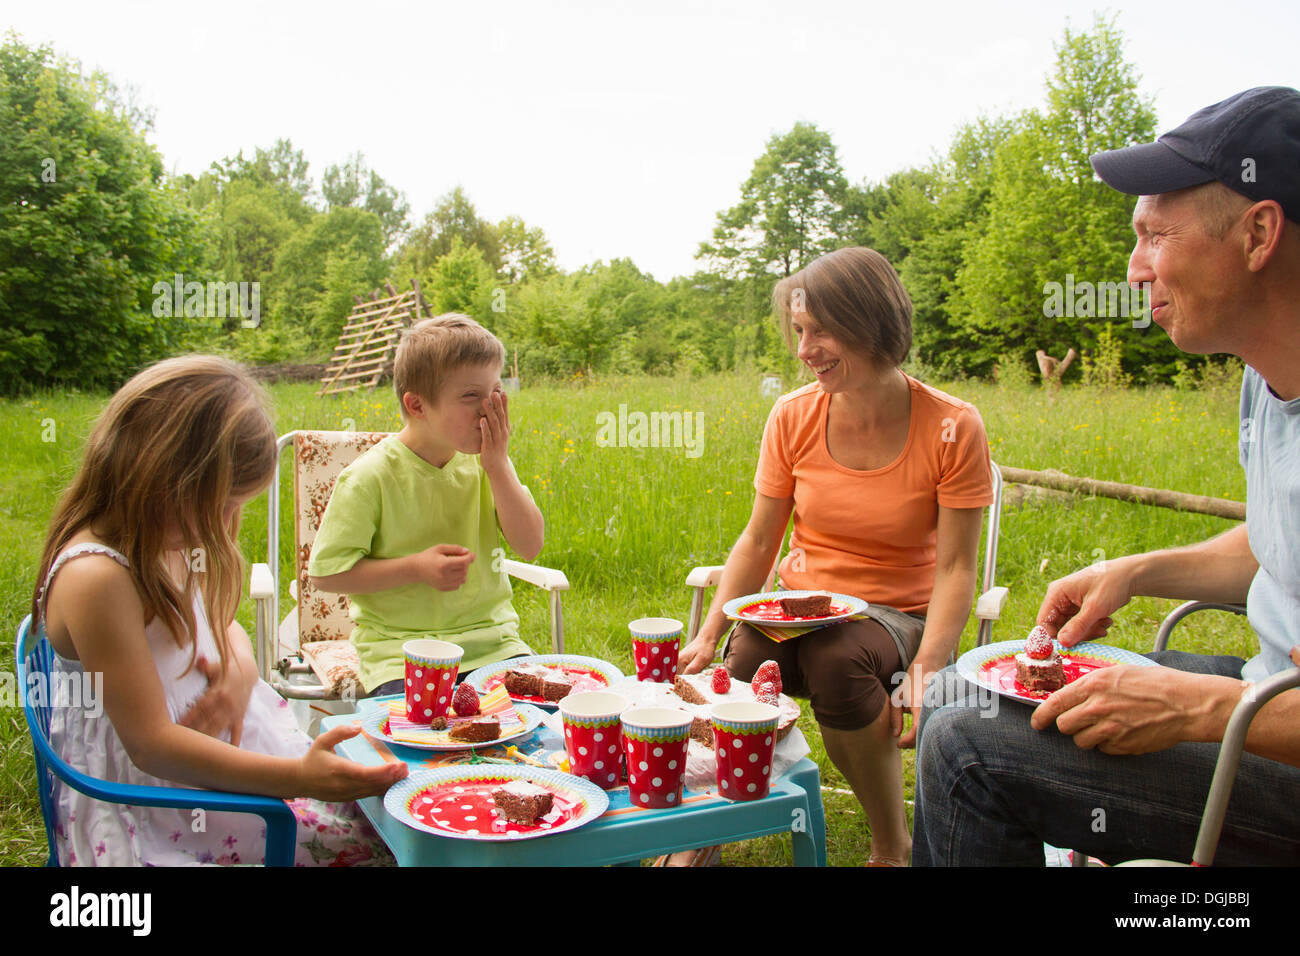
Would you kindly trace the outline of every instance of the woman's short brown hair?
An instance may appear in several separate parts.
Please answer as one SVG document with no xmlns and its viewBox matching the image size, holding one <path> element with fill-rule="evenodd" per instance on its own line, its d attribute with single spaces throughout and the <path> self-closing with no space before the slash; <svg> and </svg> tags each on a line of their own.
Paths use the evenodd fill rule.
<svg viewBox="0 0 1300 956">
<path fill-rule="evenodd" d="M 779 316 L 783 334 L 791 348 L 797 348 L 792 328 L 795 314 L 807 312 L 836 340 L 851 348 L 865 352 L 878 362 L 901 365 L 907 358 L 912 342 L 912 304 L 896 272 L 886 258 L 870 248 L 849 247 L 819 257 L 801 270 L 778 282 L 773 293 L 773 307 Z"/>
<path fill-rule="evenodd" d="M 457 313 L 447 313 L 418 322 L 401 335 L 395 357 L 393 382 L 400 406 L 405 393 L 412 392 L 429 402 L 437 402 L 441 386 L 453 370 L 461 367 L 494 364 L 499 368 L 504 364 L 504 346 L 492 333 L 468 316 Z M 402 415 L 407 414 L 402 404 Z"/>
</svg>

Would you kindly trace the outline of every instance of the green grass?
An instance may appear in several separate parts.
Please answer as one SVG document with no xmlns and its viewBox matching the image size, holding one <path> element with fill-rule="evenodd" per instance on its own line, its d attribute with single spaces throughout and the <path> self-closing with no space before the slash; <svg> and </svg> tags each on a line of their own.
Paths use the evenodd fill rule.
<svg viewBox="0 0 1300 956">
<path fill-rule="evenodd" d="M 512 398 L 511 456 L 547 519 L 547 544 L 538 562 L 565 571 L 573 588 L 564 598 L 567 650 L 606 658 L 631 671 L 626 623 L 639 616 L 666 615 L 685 619 L 690 598 L 683 580 L 693 565 L 721 563 L 748 518 L 758 442 L 772 400 L 759 397 L 758 376 L 719 375 L 705 378 L 630 378 L 529 388 Z M 1000 463 L 1242 500 L 1246 491 L 1236 452 L 1236 393 L 1230 387 L 1200 391 L 1157 388 L 1107 392 L 1069 386 L 1054 399 L 1038 388 L 1011 388 L 979 383 L 934 384 L 976 404 L 985 420 L 994 458 Z M 1031 626 L 1045 587 L 1053 578 L 1099 559 L 1194 542 L 1232 527 L 1226 520 L 1107 500 L 1064 497 L 1024 504 L 1005 512 L 998 578 L 1012 593 L 994 639 L 1019 637 Z M 82 440 L 106 396 L 58 394 L 0 403 L 0 533 L 0 626 L 10 636 L 29 607 L 42 538 L 57 495 L 77 464 Z M 44 835 L 34 789 L 30 744 L 19 708 L 0 708 L 0 864 L 43 863 Z M 271 388 L 280 433 L 299 427 L 393 430 L 398 424 L 392 391 L 318 399 L 312 385 L 283 385 Z M 598 447 L 597 414 L 617 413 L 621 402 L 632 411 L 702 413 L 703 453 L 691 458 L 684 449 Z M 830 863 L 858 866 L 871 847 L 860 807 L 852 797 L 825 792 Z M 1255 640 L 1243 621 L 1192 624 L 1178 641 L 1184 649 L 1252 655 Z M 1171 601 L 1138 598 L 1119 614 L 1110 638 L 1129 649 L 1146 650 Z M 515 591 L 526 640 L 540 652 L 548 647 L 546 607 L 541 592 L 522 584 Z M 726 864 L 769 865 L 790 863 L 789 839 L 774 837 L 727 849 Z M 249 560 L 264 560 L 266 503 L 263 497 L 247 507 L 240 541 Z M 809 713 L 801 721 L 826 787 L 847 790 L 847 784 L 827 760 Z M 292 533 L 286 521 L 281 547 L 283 581 L 291 575 Z M 0 650 L 0 669 L 13 673 L 11 636 Z M 912 797 L 913 755 L 904 756 L 907 797 Z M 293 500 L 286 467 L 281 496 L 286 514 Z M 239 618 L 251 630 L 251 603 L 245 602 Z M 962 650 L 974 645 L 973 622 L 963 635 Z"/>
</svg>

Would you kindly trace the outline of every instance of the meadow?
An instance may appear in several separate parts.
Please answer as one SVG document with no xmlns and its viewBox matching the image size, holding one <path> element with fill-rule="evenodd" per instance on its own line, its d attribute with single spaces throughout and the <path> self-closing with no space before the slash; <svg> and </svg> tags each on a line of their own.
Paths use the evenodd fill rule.
<svg viewBox="0 0 1300 956">
<path fill-rule="evenodd" d="M 566 572 L 572 588 L 564 597 L 566 650 L 604 658 L 631 672 L 627 621 L 660 614 L 685 620 L 690 596 L 683 582 L 692 566 L 721 563 L 749 516 L 758 443 L 773 398 L 761 396 L 758 374 L 727 373 L 701 377 L 581 379 L 530 387 L 511 397 L 511 457 L 545 515 L 547 543 L 537 562 Z M 1237 463 L 1236 389 L 1230 380 L 1192 388 L 1095 389 L 1070 384 L 1055 395 L 1032 385 L 969 382 L 932 384 L 976 404 L 983 416 L 995 462 L 1244 501 L 1244 479 Z M 997 578 L 1012 594 L 993 639 L 1021 638 L 1032 624 L 1045 588 L 1053 578 L 1107 557 L 1196 542 L 1233 526 L 1227 520 L 1102 499 L 1055 495 L 1027 498 L 1005 510 Z M 57 496 L 76 466 L 84 437 L 106 395 L 49 393 L 0 403 L 0 624 L 5 634 L 0 664 L 12 689 L 13 635 L 30 605 L 42 537 Z M 0 702 L 0 864 L 40 865 L 47 854 L 24 718 L 11 693 Z M 396 401 L 389 389 L 318 398 L 313 385 L 283 384 L 270 387 L 279 433 L 302 427 L 396 430 Z M 831 865 L 861 865 L 870 851 L 870 838 L 857 803 L 824 753 L 807 707 L 801 724 L 822 772 Z M 608 425 L 624 404 L 630 413 L 689 413 L 700 430 L 677 447 L 620 447 Z M 1255 640 L 1244 622 L 1219 619 L 1184 628 L 1178 647 L 1251 656 Z M 1133 650 L 1149 650 L 1159 620 L 1176 602 L 1138 598 L 1118 614 L 1110 640 Z M 540 652 L 549 647 L 545 602 L 539 591 L 523 584 L 515 588 L 525 639 Z M 780 865 L 790 862 L 789 840 L 773 837 L 726 849 L 724 865 Z M 261 560 L 266 548 L 266 499 L 262 496 L 246 508 L 240 539 L 246 558 Z M 291 577 L 292 532 L 285 523 L 281 580 Z M 912 753 L 904 752 L 908 799 L 912 793 Z M 252 630 L 252 605 L 245 600 L 239 620 Z M 961 651 L 974 645 L 974 618 L 963 635 Z M 293 505 L 287 462 L 283 508 Z"/>
</svg>

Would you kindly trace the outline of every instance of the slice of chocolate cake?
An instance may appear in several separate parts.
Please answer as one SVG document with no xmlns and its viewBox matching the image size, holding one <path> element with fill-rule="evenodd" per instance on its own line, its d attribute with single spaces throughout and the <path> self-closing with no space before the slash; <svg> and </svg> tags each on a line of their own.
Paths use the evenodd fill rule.
<svg viewBox="0 0 1300 956">
<path fill-rule="evenodd" d="M 714 731 L 711 719 L 698 715 L 693 715 L 691 727 L 689 731 L 689 737 L 701 743 L 710 748 L 714 748 Z"/>
<path fill-rule="evenodd" d="M 829 616 L 831 612 L 831 598 L 829 594 L 814 594 L 803 597 L 779 599 L 783 613 L 791 617 L 809 618 Z"/>
<path fill-rule="evenodd" d="M 524 666 L 506 671 L 503 682 L 508 693 L 514 695 L 538 697 L 542 696 L 544 668 L 532 666 Z"/>
<path fill-rule="evenodd" d="M 535 824 L 538 819 L 551 811 L 554 798 L 552 793 L 543 788 L 525 780 L 511 780 L 491 793 L 495 804 L 508 821 L 526 825 Z"/>
<path fill-rule="evenodd" d="M 707 704 L 708 700 L 693 684 L 679 674 L 674 681 L 673 692 L 685 702 L 695 704 Z"/>
<path fill-rule="evenodd" d="M 474 743 L 495 740 L 500 736 L 500 723 L 498 717 L 477 717 L 453 722 L 448 732 L 449 737 L 458 741 Z"/>
<path fill-rule="evenodd" d="M 573 690 L 574 680 L 562 671 L 558 670 L 550 671 L 542 679 L 542 687 L 541 696 L 548 701 L 557 701 L 564 698 Z"/>
</svg>

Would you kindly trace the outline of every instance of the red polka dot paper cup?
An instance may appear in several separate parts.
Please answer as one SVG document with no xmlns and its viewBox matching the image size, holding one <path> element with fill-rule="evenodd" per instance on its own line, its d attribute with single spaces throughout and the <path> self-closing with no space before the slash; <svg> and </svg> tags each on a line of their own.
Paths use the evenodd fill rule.
<svg viewBox="0 0 1300 956">
<path fill-rule="evenodd" d="M 768 795 L 772 761 L 780 709 L 769 704 L 742 701 L 714 705 L 710 712 L 713 729 L 719 794 L 733 800 L 758 800 Z"/>
<path fill-rule="evenodd" d="M 414 723 L 429 724 L 436 717 L 445 716 L 448 711 L 463 651 L 459 645 L 444 641 L 431 639 L 418 639 L 403 643 L 405 659 L 405 694 L 407 718 Z"/>
<path fill-rule="evenodd" d="M 693 717 L 684 711 L 666 708 L 634 707 L 622 714 L 622 729 L 627 770 L 630 802 L 634 807 L 651 808 L 666 808 L 680 805 L 684 784 L 689 733 Z"/>
<path fill-rule="evenodd" d="M 628 624 L 632 635 L 633 654 L 638 681 L 669 682 L 675 681 L 678 656 L 683 625 L 680 621 L 667 618 L 642 618 Z"/>
<path fill-rule="evenodd" d="M 620 715 L 629 707 L 629 701 L 620 695 L 607 692 L 579 692 L 563 697 L 559 703 L 570 773 L 585 778 L 605 790 L 613 789 L 619 785 L 624 756 Z"/>
</svg>

